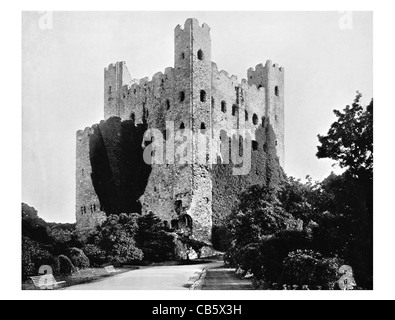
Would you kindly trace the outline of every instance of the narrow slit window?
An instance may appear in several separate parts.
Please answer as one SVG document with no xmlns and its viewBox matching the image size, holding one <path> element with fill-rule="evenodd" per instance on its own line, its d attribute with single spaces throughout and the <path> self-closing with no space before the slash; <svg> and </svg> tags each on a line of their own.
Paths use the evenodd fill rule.
<svg viewBox="0 0 395 320">
<path fill-rule="evenodd" d="M 226 102 L 225 101 L 221 101 L 221 111 L 224 113 L 226 113 L 227 109 L 226 106 Z"/>
<path fill-rule="evenodd" d="M 247 111 L 245 111 L 245 121 L 248 121 L 249 119 L 249 115 Z"/>
<path fill-rule="evenodd" d="M 166 109 L 169 110 L 170 108 L 170 101 L 168 100 L 166 100 Z"/>
<path fill-rule="evenodd" d="M 200 101 L 202 102 L 206 102 L 206 92 L 203 90 L 201 90 L 200 93 Z"/>
<path fill-rule="evenodd" d="M 232 108 L 232 116 L 236 116 L 238 113 L 238 107 L 235 105 L 233 105 Z"/>
<path fill-rule="evenodd" d="M 179 97 L 180 101 L 183 102 L 184 102 L 185 98 L 185 92 L 183 91 L 181 91 Z"/>
<path fill-rule="evenodd" d="M 252 120 L 254 125 L 257 125 L 258 123 L 258 117 L 255 113 L 253 116 L 253 119 Z"/>
<path fill-rule="evenodd" d="M 199 60 L 203 60 L 204 59 L 204 55 L 202 50 L 200 49 L 199 51 L 198 49 L 197 56 Z"/>
<path fill-rule="evenodd" d="M 279 90 L 278 86 L 275 86 L 275 95 L 278 96 L 279 96 Z"/>
</svg>

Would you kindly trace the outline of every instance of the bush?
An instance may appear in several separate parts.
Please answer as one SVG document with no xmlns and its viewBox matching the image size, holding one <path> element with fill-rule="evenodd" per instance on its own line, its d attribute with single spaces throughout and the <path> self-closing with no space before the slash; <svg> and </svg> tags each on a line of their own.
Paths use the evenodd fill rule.
<svg viewBox="0 0 395 320">
<path fill-rule="evenodd" d="M 174 240 L 174 236 L 165 231 L 165 228 L 163 222 L 153 214 L 152 213 L 142 216 L 138 218 L 138 225 L 139 227 L 136 236 L 136 242 L 137 246 L 141 249 L 144 255 L 144 260 L 153 262 L 157 262 L 168 261 L 174 259 L 175 245 Z"/>
<path fill-rule="evenodd" d="M 138 228 L 137 219 L 139 218 L 135 215 L 121 214 L 119 216 L 114 214 L 109 216 L 105 223 L 100 228 L 97 236 L 95 240 L 99 247 L 106 252 L 106 258 L 108 262 L 116 263 L 127 264 L 142 260 L 143 256 L 143 252 L 136 245 L 135 239 Z"/>
<path fill-rule="evenodd" d="M 69 251 L 69 257 L 72 263 L 76 268 L 81 269 L 89 268 L 90 264 L 90 262 L 88 258 L 81 249 L 75 248 L 71 248 Z"/>
<path fill-rule="evenodd" d="M 92 244 L 87 244 L 83 249 L 84 252 L 88 258 L 91 264 L 91 266 L 98 267 L 99 267 L 106 263 L 106 253 L 101 248 L 96 245 Z"/>
<path fill-rule="evenodd" d="M 64 255 L 60 255 L 58 258 L 59 260 L 59 264 L 60 268 L 59 269 L 59 273 L 62 275 L 69 275 L 73 273 L 75 269 L 74 265 L 68 257 Z"/>
<path fill-rule="evenodd" d="M 306 285 L 310 287 L 316 287 L 320 286 L 324 289 L 334 289 L 341 276 L 339 273 L 339 269 L 342 264 L 337 258 L 324 258 L 320 253 L 310 250 L 298 250 L 288 254 L 287 258 L 284 260 L 282 278 L 280 283 L 284 284 L 288 284 L 301 286 Z"/>
<path fill-rule="evenodd" d="M 231 247 L 232 241 L 233 236 L 229 227 L 224 225 L 220 225 L 222 226 L 213 226 L 212 233 L 212 240 L 213 246 L 216 250 L 220 251 L 225 252 Z"/>
<path fill-rule="evenodd" d="M 34 241 L 28 238 L 24 237 L 22 241 L 22 279 L 25 280 L 30 276 L 38 275 L 39 268 L 44 265 L 48 265 L 52 268 L 54 276 L 59 273 L 59 263 L 58 259 L 51 254 L 45 247 Z"/>
</svg>

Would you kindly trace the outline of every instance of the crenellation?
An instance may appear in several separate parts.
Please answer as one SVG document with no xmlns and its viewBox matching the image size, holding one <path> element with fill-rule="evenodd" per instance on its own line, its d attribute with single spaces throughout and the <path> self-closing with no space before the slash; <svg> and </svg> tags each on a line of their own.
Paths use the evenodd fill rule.
<svg viewBox="0 0 395 320">
<path fill-rule="evenodd" d="M 102 136 L 114 181 L 121 181 L 118 159 L 115 155 L 114 145 L 119 145 L 117 133 L 121 131 L 122 122 L 126 121 L 165 132 L 167 121 L 172 121 L 177 132 L 180 128 L 192 129 L 187 149 L 192 154 L 192 164 L 152 164 L 145 190 L 140 199 L 142 215 L 152 212 L 179 231 L 207 244 L 211 245 L 211 232 L 213 225 L 213 187 L 215 183 L 210 164 L 197 164 L 199 142 L 197 134 L 202 127 L 212 133 L 211 138 L 219 139 L 215 135 L 222 131 L 240 130 L 240 136 L 246 138 L 242 129 L 250 129 L 253 133 L 252 140 L 257 141 L 256 132 L 261 130 L 266 120 L 270 122 L 276 135 L 278 156 L 282 165 L 284 161 L 284 68 L 269 60 L 247 70 L 247 79 L 238 80 L 237 76 L 231 75 L 226 70 L 219 70 L 217 64 L 211 60 L 211 48 L 210 27 L 204 23 L 200 25 L 197 19 L 187 19 L 183 27 L 178 24 L 174 30 L 174 65 L 154 74 L 152 78 L 132 79 L 125 62 L 112 63 L 104 69 L 104 117 L 106 121 L 97 125 Z M 90 223 L 94 224 L 100 220 L 95 221 L 84 218 L 78 213 L 78 207 L 83 203 L 97 203 L 92 183 L 77 176 L 77 223 L 82 229 Z M 83 165 L 89 172 L 89 149 L 86 144 L 93 130 L 88 128 L 77 133 L 77 172 Z M 215 148 L 213 157 L 220 155 L 219 142 Z M 182 147 L 181 140 L 176 140 L 175 149 Z M 261 144 L 254 152 L 262 152 L 264 146 Z M 113 188 L 121 188 L 120 184 L 115 184 Z"/>
</svg>

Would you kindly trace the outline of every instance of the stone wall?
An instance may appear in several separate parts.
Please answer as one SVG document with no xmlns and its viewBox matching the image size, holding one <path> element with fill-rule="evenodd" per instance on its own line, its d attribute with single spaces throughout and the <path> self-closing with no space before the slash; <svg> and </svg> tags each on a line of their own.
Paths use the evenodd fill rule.
<svg viewBox="0 0 395 320">
<path fill-rule="evenodd" d="M 268 164 L 276 161 L 276 151 L 282 165 L 284 161 L 284 70 L 270 61 L 248 70 L 247 80 L 238 81 L 237 77 L 231 76 L 225 71 L 219 71 L 217 65 L 211 61 L 211 48 L 210 29 L 206 24 L 200 25 L 196 19 L 188 19 L 182 28 L 179 24 L 174 31 L 174 66 L 157 73 L 150 79 L 133 79 L 124 62 L 118 62 L 107 67 L 104 72 L 104 111 L 106 122 L 96 126 L 93 146 L 104 159 L 95 172 L 107 182 L 101 184 L 94 183 L 100 198 L 113 194 L 118 203 L 125 201 L 128 192 L 136 192 L 130 197 L 134 201 L 137 193 L 141 206 L 141 212 L 145 214 L 151 212 L 179 231 L 184 231 L 194 239 L 211 244 L 213 226 L 220 224 L 230 213 L 239 192 L 250 185 L 258 183 L 266 183 L 270 176 L 280 175 L 273 164 Z M 124 168 L 136 163 L 120 156 L 121 145 L 129 131 L 125 130 L 123 123 L 129 123 L 146 128 L 155 128 L 165 133 L 167 121 L 173 121 L 176 132 L 182 127 L 192 130 L 193 134 L 188 145 L 177 139 L 174 148 L 191 154 L 193 164 L 151 164 L 150 175 L 143 179 L 144 191 L 127 188 L 134 176 L 122 174 L 133 170 Z M 243 129 L 251 129 L 256 149 L 252 154 L 252 171 L 243 177 L 233 176 L 231 166 L 196 163 L 199 152 L 198 132 L 203 128 L 214 140 L 214 150 L 206 159 L 216 161 L 220 155 L 219 131 L 224 130 L 227 134 L 232 131 L 246 139 Z M 77 183 L 77 193 L 84 194 L 89 186 Z M 273 143 L 268 143 L 269 131 L 274 134 Z M 81 160 L 83 155 L 77 152 L 77 169 Z M 228 183 L 232 183 L 231 192 L 226 192 Z M 135 140 L 133 148 L 139 148 Z M 120 207 L 109 211 L 120 211 Z M 111 207 L 116 207 L 116 203 L 111 203 Z M 77 214 L 77 221 L 82 218 Z M 127 206 L 121 209 L 131 208 Z"/>
<path fill-rule="evenodd" d="M 76 141 L 76 153 L 77 157 L 76 168 L 76 217 L 77 221 L 76 228 L 79 233 L 88 233 L 103 222 L 106 218 L 106 215 L 100 203 L 99 199 L 93 186 L 91 177 L 92 169 L 90 159 L 90 151 L 89 144 L 90 138 L 93 133 L 93 128 L 88 128 L 77 132 Z"/>
</svg>

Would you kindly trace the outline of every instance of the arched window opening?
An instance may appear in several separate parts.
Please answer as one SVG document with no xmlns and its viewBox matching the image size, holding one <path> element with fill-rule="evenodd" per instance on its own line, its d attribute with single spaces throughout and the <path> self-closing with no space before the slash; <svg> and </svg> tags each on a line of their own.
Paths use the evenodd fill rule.
<svg viewBox="0 0 395 320">
<path fill-rule="evenodd" d="M 180 129 L 182 130 L 185 129 L 185 124 L 182 122 L 180 125 Z"/>
<path fill-rule="evenodd" d="M 252 120 L 254 125 L 257 125 L 258 123 L 258 117 L 255 113 L 253 116 L 253 119 Z"/>
<path fill-rule="evenodd" d="M 252 142 L 252 149 L 256 151 L 257 149 L 258 151 L 258 142 L 254 140 Z"/>
<path fill-rule="evenodd" d="M 135 113 L 131 113 L 130 118 L 130 119 L 134 124 L 135 120 Z"/>
<path fill-rule="evenodd" d="M 200 101 L 202 102 L 206 102 L 206 92 L 203 90 L 201 90 L 200 93 Z"/>
<path fill-rule="evenodd" d="M 204 133 L 206 129 L 206 126 L 204 122 L 202 122 L 200 128 L 202 131 Z"/>
<path fill-rule="evenodd" d="M 187 213 L 179 218 L 179 224 L 178 226 L 180 230 L 188 232 L 188 233 L 192 231 L 193 224 L 193 220 Z"/>
<path fill-rule="evenodd" d="M 185 92 L 183 91 L 181 91 L 179 97 L 180 101 L 183 102 L 184 102 L 185 98 Z"/>
<path fill-rule="evenodd" d="M 226 113 L 227 109 L 226 108 L 226 102 L 225 101 L 221 101 L 221 111 L 224 113 Z"/>
<path fill-rule="evenodd" d="M 232 116 L 236 116 L 238 113 L 238 109 L 237 105 L 233 105 L 232 108 Z"/>
<path fill-rule="evenodd" d="M 199 51 L 198 49 L 197 56 L 199 60 L 203 60 L 204 59 L 204 55 L 202 50 L 200 49 Z"/>
<path fill-rule="evenodd" d="M 166 103 L 166 109 L 169 110 L 170 108 L 170 102 L 167 98 Z"/>
<path fill-rule="evenodd" d="M 275 95 L 278 96 L 279 94 L 279 90 L 278 86 L 275 86 Z"/>
<path fill-rule="evenodd" d="M 259 89 L 263 87 L 263 85 L 259 85 L 258 88 Z"/>
</svg>

